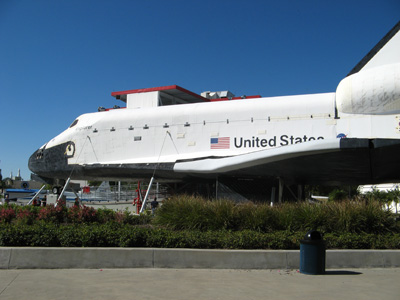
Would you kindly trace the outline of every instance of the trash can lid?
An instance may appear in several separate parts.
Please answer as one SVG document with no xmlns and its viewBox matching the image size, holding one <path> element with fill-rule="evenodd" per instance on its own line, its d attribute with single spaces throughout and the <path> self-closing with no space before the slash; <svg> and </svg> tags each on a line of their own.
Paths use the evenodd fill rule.
<svg viewBox="0 0 400 300">
<path fill-rule="evenodd" d="M 309 241 L 322 240 L 322 236 L 321 233 L 315 230 L 311 230 L 309 231 L 308 231 L 304 237 L 304 240 Z"/>
</svg>

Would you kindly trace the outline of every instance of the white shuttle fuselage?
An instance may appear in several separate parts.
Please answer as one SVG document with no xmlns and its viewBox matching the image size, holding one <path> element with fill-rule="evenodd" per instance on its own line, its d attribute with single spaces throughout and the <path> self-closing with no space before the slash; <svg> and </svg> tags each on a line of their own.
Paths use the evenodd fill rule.
<svg viewBox="0 0 400 300">
<path fill-rule="evenodd" d="M 335 184 L 340 183 L 374 183 L 400 179 L 393 165 L 398 162 L 396 153 L 400 148 L 400 52 L 400 43 L 399 24 L 397 24 L 371 57 L 356 69 L 338 85 L 336 93 L 317 94 L 263 98 L 259 97 L 231 100 L 227 98 L 211 99 L 190 92 L 178 86 L 116 92 L 111 95 L 127 103 L 125 108 L 107 110 L 82 115 L 75 120 L 70 127 L 37 150 L 30 158 L 29 168 L 42 178 L 111 179 L 123 179 L 148 178 L 152 175 L 164 180 L 184 180 L 189 178 L 225 176 L 268 178 L 284 178 L 293 183 Z"/>
</svg>

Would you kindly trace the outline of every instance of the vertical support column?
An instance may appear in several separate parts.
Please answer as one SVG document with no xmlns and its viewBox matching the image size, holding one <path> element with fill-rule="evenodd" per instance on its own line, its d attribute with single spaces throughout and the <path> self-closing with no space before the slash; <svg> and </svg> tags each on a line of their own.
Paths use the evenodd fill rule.
<svg viewBox="0 0 400 300">
<path fill-rule="evenodd" d="M 121 201 L 121 181 L 118 181 L 118 201 Z"/>
<path fill-rule="evenodd" d="M 271 207 L 274 206 L 275 201 L 276 187 L 272 187 L 271 194 L 271 198 L 270 205 Z"/>
<path fill-rule="evenodd" d="M 302 185 L 298 185 L 297 188 L 297 200 L 300 201 L 303 199 L 303 187 Z"/>
<path fill-rule="evenodd" d="M 282 203 L 283 193 L 284 183 L 282 179 L 280 178 L 278 178 L 279 182 L 279 187 L 278 202 L 281 203 Z"/>
<path fill-rule="evenodd" d="M 215 198 L 218 199 L 218 176 L 217 174 L 216 181 L 216 189 Z"/>
</svg>

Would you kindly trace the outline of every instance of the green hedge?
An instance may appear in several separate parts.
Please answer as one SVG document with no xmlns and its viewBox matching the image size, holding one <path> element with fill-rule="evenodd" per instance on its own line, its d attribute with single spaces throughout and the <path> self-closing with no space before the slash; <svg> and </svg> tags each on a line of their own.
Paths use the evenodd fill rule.
<svg viewBox="0 0 400 300">
<path fill-rule="evenodd" d="M 268 233 L 247 230 L 241 231 L 210 231 L 188 230 L 176 231 L 163 228 L 157 228 L 149 226 L 134 226 L 127 224 L 55 224 L 42 222 L 31 225 L 23 224 L 1 224 L 0 229 L 0 246 L 64 247 L 144 247 L 177 248 L 222 249 L 299 249 L 300 241 L 305 232 L 279 231 Z M 353 233 L 335 234 L 331 233 L 324 236 L 327 248 L 352 249 L 400 249 L 400 233 L 389 233 L 380 235 L 364 233 Z"/>
<path fill-rule="evenodd" d="M 328 248 L 351 249 L 400 249 L 400 227 L 395 215 L 383 209 L 381 203 L 374 201 L 359 201 L 331 202 L 319 205 L 312 205 L 305 203 L 284 204 L 271 207 L 265 204 L 256 204 L 252 203 L 238 204 L 227 200 L 209 201 L 197 197 L 179 196 L 166 201 L 158 208 L 154 217 L 146 214 L 136 216 L 127 211 L 117 212 L 106 209 L 94 209 L 89 207 L 71 208 L 49 206 L 44 207 L 0 205 L 0 246 L 85 247 L 154 247 L 177 248 L 230 249 L 299 249 L 299 242 L 308 230 L 315 229 L 322 232 Z"/>
<path fill-rule="evenodd" d="M 198 197 L 180 196 L 166 201 L 159 210 L 154 221 L 155 224 L 178 230 L 230 230 L 234 231 L 249 230 L 264 232 L 270 232 L 286 230 L 293 231 L 307 231 L 311 229 L 315 229 L 325 233 L 338 232 L 365 233 L 375 233 L 400 232 L 400 228 L 391 212 L 382 208 L 382 204 L 376 201 L 356 201 L 330 202 L 318 205 L 305 203 L 286 203 L 272 207 L 267 204 L 255 204 L 250 202 L 242 204 L 237 204 L 228 200 L 208 201 Z"/>
</svg>

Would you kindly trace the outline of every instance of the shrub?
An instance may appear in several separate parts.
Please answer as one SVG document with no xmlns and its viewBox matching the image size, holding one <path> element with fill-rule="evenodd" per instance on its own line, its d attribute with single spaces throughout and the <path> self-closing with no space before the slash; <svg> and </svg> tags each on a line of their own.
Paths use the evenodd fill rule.
<svg viewBox="0 0 400 300">
<path fill-rule="evenodd" d="M 348 198 L 348 192 L 345 191 L 341 189 L 334 189 L 334 190 L 330 192 L 328 196 L 330 201 L 334 201 L 343 200 Z"/>
<path fill-rule="evenodd" d="M 375 201 L 352 201 L 332 202 L 316 205 L 305 203 L 285 203 L 272 207 L 266 204 L 242 203 L 237 204 L 228 200 L 209 201 L 197 197 L 186 196 L 169 199 L 156 212 L 155 217 L 148 215 L 134 215 L 128 211 L 118 212 L 107 209 L 96 210 L 89 207 L 73 207 L 68 209 L 60 205 L 56 207 L 51 205 L 44 207 L 0 205 L 0 246 L 48 246 L 81 247 L 97 246 L 102 247 L 147 247 L 248 249 L 298 249 L 300 240 L 308 230 L 315 229 L 325 234 L 326 242 L 329 248 L 352 248 L 356 249 L 373 248 L 381 249 L 400 248 L 400 224 L 391 212 L 382 208 L 382 203 Z"/>
<path fill-rule="evenodd" d="M 73 206 L 67 210 L 68 221 L 72 223 L 91 223 L 97 221 L 97 216 L 96 211 L 94 208 L 85 206 L 81 207 L 77 206 Z"/>
<path fill-rule="evenodd" d="M 40 220 L 47 222 L 54 223 L 59 223 L 57 224 L 64 222 L 67 218 L 67 213 L 68 211 L 66 207 L 59 205 L 55 207 L 54 205 L 48 205 L 44 207 L 41 207 L 38 213 L 37 219 Z"/>
<path fill-rule="evenodd" d="M 36 214 L 32 212 L 28 209 L 20 209 L 17 211 L 16 222 L 25 224 L 32 225 L 33 223 L 36 218 Z"/>
<path fill-rule="evenodd" d="M 0 210 L 0 222 L 3 223 L 9 223 L 16 217 L 16 213 L 13 207 L 12 206 L 4 205 Z"/>
<path fill-rule="evenodd" d="M 55 224 L 42 222 L 31 225 L 21 224 L 0 224 L 0 246 L 83 247 L 154 247 L 177 248 L 222 249 L 299 249 L 300 241 L 305 232 L 278 231 L 267 233 L 249 230 L 239 231 L 208 231 L 190 230 L 176 231 L 163 228 L 156 228 L 113 223 L 101 224 Z M 400 233 L 389 233 L 378 235 L 370 233 L 328 233 L 323 236 L 328 248 L 351 249 L 400 249 Z"/>
<path fill-rule="evenodd" d="M 213 222 L 211 219 L 211 212 L 208 206 L 211 202 L 198 197 L 193 197 L 185 195 L 179 197 L 175 197 L 164 201 L 162 206 L 156 210 L 155 224 L 163 225 L 176 230 L 185 229 L 201 229 L 206 230 L 207 227 L 210 226 L 209 222 Z"/>
<path fill-rule="evenodd" d="M 19 224 L 4 224 L 0 226 L 0 246 L 44 246 L 48 247 L 53 246 L 60 246 L 58 239 L 58 230 L 56 225 L 52 224 L 38 223 L 33 225 Z"/>
<path fill-rule="evenodd" d="M 326 215 L 327 219 L 324 226 L 327 232 L 349 232 L 360 233 L 364 232 L 369 233 L 379 233 L 391 231 L 396 231 L 396 226 L 394 217 L 389 211 L 382 209 L 382 206 L 377 202 L 370 201 L 368 202 L 349 202 L 335 203 L 330 203 L 327 207 L 328 211 Z"/>
<path fill-rule="evenodd" d="M 103 208 L 99 208 L 98 210 L 97 208 L 97 219 L 99 223 L 106 223 L 111 222 L 115 220 L 115 216 L 116 212 L 110 209 Z"/>
<path fill-rule="evenodd" d="M 378 235 L 370 233 L 350 233 L 346 232 L 341 234 L 337 233 L 325 234 L 326 246 L 327 248 L 344 249 L 400 249 L 400 234 L 396 233 L 396 234 L 387 233 L 387 234 Z"/>
<path fill-rule="evenodd" d="M 311 229 L 315 229 L 325 232 L 373 232 L 378 233 L 390 231 L 395 232 L 399 229 L 392 214 L 388 211 L 383 209 L 380 203 L 373 201 L 352 201 L 332 202 L 316 205 L 305 203 L 285 203 L 271 207 L 266 204 L 255 204 L 251 203 L 237 204 L 227 200 L 210 201 L 195 197 L 173 198 L 166 201 L 156 214 L 154 224 L 177 230 L 231 230 L 235 231 L 244 230 L 250 230 L 262 232 L 272 232 L 277 230 L 300 231 L 307 231 Z"/>
</svg>

